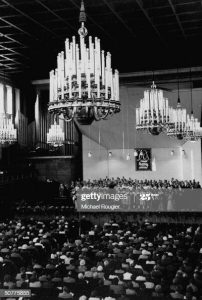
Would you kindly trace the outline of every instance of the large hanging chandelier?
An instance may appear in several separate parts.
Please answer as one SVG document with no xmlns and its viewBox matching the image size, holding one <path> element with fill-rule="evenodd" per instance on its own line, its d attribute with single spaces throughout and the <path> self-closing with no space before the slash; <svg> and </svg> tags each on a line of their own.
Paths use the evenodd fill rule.
<svg viewBox="0 0 202 300">
<path fill-rule="evenodd" d="M 62 129 L 59 124 L 56 123 L 56 121 L 54 121 L 54 125 L 53 123 L 50 128 L 48 133 L 47 134 L 47 143 L 55 147 L 59 147 L 63 145 L 65 140 L 65 135 Z"/>
<path fill-rule="evenodd" d="M 0 116 L 0 144 L 11 144 L 17 142 L 17 131 L 14 127 L 11 117 L 8 117 L 10 116 L 4 113 L 1 113 Z"/>
<path fill-rule="evenodd" d="M 157 89 L 155 84 L 153 83 L 150 90 L 145 90 L 144 93 L 144 98 L 140 100 L 140 107 L 136 109 L 136 129 L 143 132 L 148 132 L 153 135 L 158 135 L 167 128 L 170 124 L 170 109 L 168 105 L 168 99 L 163 97 L 163 91 L 159 89 Z"/>
<path fill-rule="evenodd" d="M 50 113 L 62 115 L 67 120 L 71 120 L 75 117 L 80 124 L 91 124 L 93 120 L 97 120 L 106 119 L 106 117 L 120 111 L 119 90 L 119 74 L 117 70 L 113 73 L 111 65 L 111 55 L 108 51 L 106 57 L 104 52 L 100 47 L 100 40 L 96 36 L 94 44 L 90 35 L 88 48 L 85 42 L 85 37 L 87 36 L 88 32 L 84 25 L 86 21 L 86 17 L 83 0 L 81 6 L 79 22 L 81 23 L 81 27 L 78 32 L 80 37 L 80 44 L 77 44 L 74 35 L 71 42 L 66 38 L 65 45 L 65 50 L 58 54 L 57 59 L 57 69 L 50 71 L 50 100 L 48 109 Z"/>
</svg>

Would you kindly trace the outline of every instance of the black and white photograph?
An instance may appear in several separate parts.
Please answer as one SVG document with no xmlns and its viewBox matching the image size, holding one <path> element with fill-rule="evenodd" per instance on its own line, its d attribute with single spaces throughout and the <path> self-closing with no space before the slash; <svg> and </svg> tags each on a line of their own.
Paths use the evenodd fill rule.
<svg viewBox="0 0 202 300">
<path fill-rule="evenodd" d="M 202 300 L 202 0 L 0 0 L 0 300 Z"/>
</svg>

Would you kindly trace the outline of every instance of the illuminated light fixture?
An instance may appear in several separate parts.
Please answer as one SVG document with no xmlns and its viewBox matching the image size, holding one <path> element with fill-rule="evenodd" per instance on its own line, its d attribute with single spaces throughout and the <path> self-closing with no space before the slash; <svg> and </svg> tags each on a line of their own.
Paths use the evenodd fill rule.
<svg viewBox="0 0 202 300">
<path fill-rule="evenodd" d="M 111 63 L 111 55 L 108 51 L 105 56 L 105 52 L 100 48 L 100 40 L 96 37 L 93 43 L 91 35 L 89 38 L 88 48 L 85 42 L 85 37 L 87 36 L 88 32 L 84 25 L 86 21 L 86 17 L 83 0 L 82 0 L 79 20 L 81 27 L 78 32 L 80 37 L 80 44 L 77 44 L 74 35 L 71 42 L 66 38 L 65 45 L 65 50 L 58 54 L 57 59 L 57 69 L 50 71 L 50 98 L 48 109 L 50 113 L 62 115 L 65 119 L 70 121 L 74 118 L 81 124 L 90 125 L 94 120 L 98 121 L 107 118 L 107 116 L 120 112 L 119 89 L 119 73 L 117 69 L 113 74 Z"/>
<path fill-rule="evenodd" d="M 126 159 L 127 160 L 131 160 L 130 154 L 127 154 Z"/>
<path fill-rule="evenodd" d="M 179 75 L 178 77 L 177 86 L 178 94 L 177 105 L 176 109 L 170 108 L 170 119 L 171 123 L 169 127 L 168 126 L 167 135 L 173 137 L 174 137 L 180 140 L 181 140 L 185 137 L 186 133 L 187 117 L 187 112 L 185 108 L 182 108 L 181 103 L 180 97 L 179 82 Z M 178 69 L 177 72 L 178 74 Z"/>
<path fill-rule="evenodd" d="M 193 111 L 193 103 L 192 90 L 191 73 L 191 69 L 190 71 L 190 91 L 191 93 L 190 97 L 191 103 L 191 113 L 190 117 L 188 114 L 187 119 L 186 131 L 185 140 L 187 141 L 194 142 L 200 140 L 198 139 L 202 139 L 202 128 L 200 125 L 200 123 L 197 118 L 194 118 Z"/>
<path fill-rule="evenodd" d="M 65 135 L 61 127 L 54 120 L 54 124 L 52 124 L 50 128 L 48 133 L 47 134 L 47 143 L 55 147 L 59 147 L 63 145 L 65 140 Z"/>
<path fill-rule="evenodd" d="M 5 113 L 1 113 L 0 116 L 0 144 L 12 144 L 16 142 L 17 142 L 17 131 L 14 127 L 13 123 L 12 122 L 11 116 Z"/>
<path fill-rule="evenodd" d="M 187 141 L 194 142 L 200 140 L 198 139 L 202 139 L 202 126 L 201 128 L 200 123 L 197 118 L 194 118 L 193 113 L 192 111 L 191 116 L 188 115 L 187 118 L 186 133 L 185 140 Z"/>
<path fill-rule="evenodd" d="M 154 171 L 154 173 L 157 169 L 156 165 L 156 161 L 155 156 L 152 161 L 152 171 Z"/>
<path fill-rule="evenodd" d="M 163 97 L 163 91 L 159 89 L 157 89 L 155 84 L 153 83 L 150 90 L 145 90 L 144 93 L 144 98 L 140 100 L 140 107 L 136 109 L 136 130 L 152 134 L 153 135 L 158 135 L 163 131 L 167 129 L 167 128 L 170 124 L 170 109 L 168 105 L 168 99 Z"/>
<path fill-rule="evenodd" d="M 108 152 L 108 156 L 111 157 L 112 157 L 112 152 L 110 152 L 112 151 Z"/>
<path fill-rule="evenodd" d="M 74 145 L 75 144 L 74 140 L 68 140 L 67 143 L 69 145 Z"/>
<path fill-rule="evenodd" d="M 182 108 L 181 103 L 179 97 L 177 107 L 176 109 L 170 108 L 170 119 L 171 123 L 168 129 L 167 134 L 169 136 L 174 137 L 180 140 L 181 140 L 185 137 L 186 133 L 187 119 L 187 112 L 185 108 Z"/>
<path fill-rule="evenodd" d="M 92 156 L 92 152 L 89 151 L 88 154 L 88 158 L 91 158 Z"/>
<path fill-rule="evenodd" d="M 134 157 L 137 157 L 138 155 L 138 154 L 137 150 L 134 150 Z"/>
<path fill-rule="evenodd" d="M 190 79 L 191 89 L 190 87 L 191 95 L 191 115 L 187 114 L 187 111 L 181 107 L 181 103 L 179 95 L 179 80 L 178 83 L 178 98 L 177 109 L 171 109 L 171 120 L 172 124 L 169 128 L 166 135 L 176 137 L 177 139 L 182 140 L 194 142 L 200 139 L 202 139 L 202 128 L 200 125 L 200 123 L 197 118 L 194 118 L 193 111 L 192 91 L 191 76 L 191 69 L 190 71 Z"/>
<path fill-rule="evenodd" d="M 170 153 L 172 157 L 174 154 L 174 150 L 170 150 L 172 151 Z"/>
</svg>

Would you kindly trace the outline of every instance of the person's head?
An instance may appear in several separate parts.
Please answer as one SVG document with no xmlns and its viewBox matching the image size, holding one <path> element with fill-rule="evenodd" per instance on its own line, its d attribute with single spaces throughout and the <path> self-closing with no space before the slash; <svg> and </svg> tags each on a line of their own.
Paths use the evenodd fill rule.
<svg viewBox="0 0 202 300">
<path fill-rule="evenodd" d="M 178 283 L 176 290 L 178 293 L 182 293 L 183 289 L 182 285 L 179 285 Z"/>
<path fill-rule="evenodd" d="M 11 275 L 10 274 L 6 274 L 4 277 L 4 282 L 6 282 L 6 283 L 11 281 Z"/>
<path fill-rule="evenodd" d="M 82 280 L 84 277 L 83 273 L 79 273 L 78 275 L 78 279 Z"/>
<path fill-rule="evenodd" d="M 97 279 L 98 277 L 98 273 L 97 272 L 93 272 L 93 279 Z"/>
<path fill-rule="evenodd" d="M 24 272 L 21 276 L 22 281 L 23 280 L 26 280 L 26 274 Z"/>
<path fill-rule="evenodd" d="M 161 293 L 162 291 L 162 289 L 161 284 L 160 286 L 159 284 L 155 286 L 155 292 L 157 293 Z"/>
<path fill-rule="evenodd" d="M 34 282 L 38 280 L 37 279 L 36 275 L 31 274 L 33 275 L 30 277 L 30 282 Z"/>
<path fill-rule="evenodd" d="M 101 278 L 98 282 L 98 284 L 100 287 L 103 286 L 104 280 Z"/>
<path fill-rule="evenodd" d="M 97 297 L 98 296 L 98 292 L 95 290 L 94 289 L 91 293 L 91 297 Z"/>
<path fill-rule="evenodd" d="M 20 269 L 20 273 L 25 273 L 26 272 L 26 268 L 25 267 L 21 267 Z"/>
<path fill-rule="evenodd" d="M 116 277 L 112 279 L 112 284 L 114 285 L 118 285 L 118 281 L 119 281 L 117 277 Z"/>
<path fill-rule="evenodd" d="M 67 286 L 63 286 L 63 292 L 69 293 L 70 291 L 68 287 Z"/>
<path fill-rule="evenodd" d="M 81 295 L 83 296 L 80 296 L 79 300 L 87 300 L 87 296 L 85 295 Z"/>
<path fill-rule="evenodd" d="M 132 289 L 133 287 L 133 285 L 131 281 L 128 281 L 126 284 L 126 288 Z"/>
<path fill-rule="evenodd" d="M 185 295 L 186 298 L 184 299 L 188 300 L 192 300 L 193 295 L 192 297 L 192 291 L 187 291 Z"/>
</svg>

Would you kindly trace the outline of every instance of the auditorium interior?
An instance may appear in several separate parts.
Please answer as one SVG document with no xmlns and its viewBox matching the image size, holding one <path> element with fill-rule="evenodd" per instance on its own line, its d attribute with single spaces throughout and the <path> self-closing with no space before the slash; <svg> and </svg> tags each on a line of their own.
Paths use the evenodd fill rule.
<svg viewBox="0 0 202 300">
<path fill-rule="evenodd" d="M 63 300 L 170 300 L 175 299 L 202 300 L 202 42 L 202 0 L 0 0 L 0 299 Z"/>
</svg>

